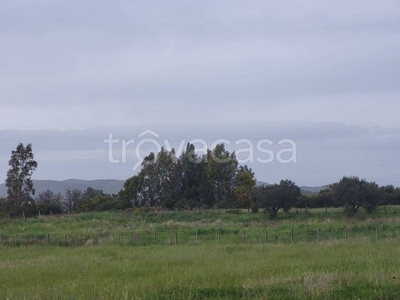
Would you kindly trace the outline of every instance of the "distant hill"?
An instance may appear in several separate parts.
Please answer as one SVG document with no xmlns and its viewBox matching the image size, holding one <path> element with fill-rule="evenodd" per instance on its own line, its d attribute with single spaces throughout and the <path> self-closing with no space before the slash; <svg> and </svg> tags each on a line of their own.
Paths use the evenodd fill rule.
<svg viewBox="0 0 400 300">
<path fill-rule="evenodd" d="M 46 180 L 33 180 L 35 191 L 36 189 L 36 195 L 48 189 L 56 193 L 60 192 L 60 193 L 64 194 L 67 189 L 77 189 L 84 190 L 90 187 L 96 189 L 102 190 L 108 194 L 115 194 L 119 192 L 123 188 L 124 180 L 116 180 L 112 179 L 102 180 L 87 180 L 71 179 L 62 181 Z M 5 197 L 7 194 L 7 189 L 5 184 L 0 184 L 0 197 Z"/>
<path fill-rule="evenodd" d="M 318 193 L 322 190 L 327 188 L 327 186 L 312 187 L 306 186 L 302 186 L 300 187 L 301 189 L 303 194 L 307 195 L 311 194 Z"/>
<path fill-rule="evenodd" d="M 300 186 L 301 192 L 306 195 L 310 195 L 316 193 L 320 192 L 319 191 L 324 189 L 328 187 L 326 186 L 311 187 L 307 186 Z M 261 181 L 257 181 L 256 184 L 256 186 L 259 186 L 268 185 L 268 183 Z"/>
</svg>

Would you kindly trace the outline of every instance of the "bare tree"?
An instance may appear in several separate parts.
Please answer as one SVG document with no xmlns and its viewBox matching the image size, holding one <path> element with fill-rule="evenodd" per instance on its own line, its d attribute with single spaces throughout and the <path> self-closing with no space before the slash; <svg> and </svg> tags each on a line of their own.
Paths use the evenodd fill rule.
<svg viewBox="0 0 400 300">
<path fill-rule="evenodd" d="M 82 201 L 82 198 L 83 194 L 81 190 L 74 188 L 76 189 L 67 189 L 66 192 L 66 197 L 64 205 L 65 205 L 67 210 L 71 213 L 71 212 L 76 210 L 76 206 Z"/>
<path fill-rule="evenodd" d="M 63 197 L 61 193 L 55 193 L 52 191 L 48 189 L 46 191 L 39 193 L 39 195 L 35 199 L 37 203 L 51 204 L 56 203 L 61 203 L 63 199 Z"/>
</svg>

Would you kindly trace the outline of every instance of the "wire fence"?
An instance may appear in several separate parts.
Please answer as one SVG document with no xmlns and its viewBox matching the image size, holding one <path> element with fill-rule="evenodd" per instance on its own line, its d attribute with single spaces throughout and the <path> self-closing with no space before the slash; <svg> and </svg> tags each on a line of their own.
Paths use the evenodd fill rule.
<svg viewBox="0 0 400 300">
<path fill-rule="evenodd" d="M 365 238 L 373 240 L 400 238 L 400 229 L 388 229 L 368 226 L 370 227 L 339 228 L 321 229 L 298 229 L 286 230 L 264 229 L 260 228 L 247 230 L 243 230 L 224 228 L 219 229 L 213 228 L 187 229 L 140 230 L 120 231 L 69 233 L 65 232 L 55 232 L 44 234 L 36 234 L 23 233 L 10 235 L 2 233 L 0 244 L 4 246 L 39 245 L 48 245 L 69 246 L 73 247 L 109 244 L 148 245 L 181 245 L 207 243 L 238 243 L 261 244 L 292 244 L 300 242 L 320 242 L 333 240 L 354 239 L 360 239 Z"/>
</svg>

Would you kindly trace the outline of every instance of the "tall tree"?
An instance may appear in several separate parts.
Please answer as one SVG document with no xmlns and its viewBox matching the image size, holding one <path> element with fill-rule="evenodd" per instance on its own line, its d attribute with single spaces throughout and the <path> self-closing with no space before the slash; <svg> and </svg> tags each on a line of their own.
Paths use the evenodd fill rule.
<svg viewBox="0 0 400 300">
<path fill-rule="evenodd" d="M 67 210 L 71 213 L 71 212 L 76 210 L 77 205 L 82 201 L 82 196 L 83 194 L 81 190 L 74 188 L 76 189 L 71 189 L 67 188 L 65 196 L 66 194 L 65 205 Z"/>
<path fill-rule="evenodd" d="M 253 188 L 254 188 L 256 184 L 256 180 L 254 176 L 254 172 L 246 166 L 240 166 L 238 171 L 236 175 L 235 184 L 235 188 L 234 192 L 236 200 L 237 207 L 241 208 L 245 208 L 249 209 L 252 203 L 251 198 L 251 192 Z"/>
<path fill-rule="evenodd" d="M 33 196 L 35 192 L 31 178 L 33 172 L 37 167 L 37 163 L 34 159 L 31 143 L 25 147 L 21 142 L 14 151 L 13 149 L 9 164 L 10 168 L 7 173 L 6 183 L 8 196 L 7 199 L 7 204 L 11 207 L 21 207 L 29 204 L 33 204 L 34 202 Z"/>
<path fill-rule="evenodd" d="M 123 188 L 119 193 L 120 196 L 126 203 L 129 202 L 131 203 L 133 207 L 139 207 L 144 206 L 144 203 L 142 203 L 142 195 L 141 193 L 143 189 L 143 179 L 144 177 L 142 172 L 139 174 L 127 179 L 124 184 Z"/>
<path fill-rule="evenodd" d="M 179 184 L 177 181 L 178 179 L 174 171 L 177 165 L 177 162 L 174 149 L 170 151 L 165 150 L 162 146 L 160 153 L 158 153 L 155 166 L 156 170 L 157 178 L 156 190 L 158 195 L 157 197 L 159 200 L 159 206 L 170 209 L 174 208 L 174 205 L 177 200 L 177 191 L 179 191 Z"/>
<path fill-rule="evenodd" d="M 234 204 L 234 193 L 233 195 L 236 172 L 237 172 L 238 162 L 236 156 L 234 152 L 232 154 L 227 151 L 224 144 L 218 144 L 213 150 L 209 150 L 207 157 L 208 161 L 207 172 L 208 178 L 212 183 L 214 190 L 215 200 L 215 204 L 221 207 L 232 207 Z"/>
<path fill-rule="evenodd" d="M 160 201 L 159 201 L 157 188 L 158 186 L 158 180 L 156 164 L 155 165 L 156 159 L 155 155 L 152 151 L 148 156 L 145 157 L 142 163 L 142 169 L 139 175 L 143 178 L 141 193 L 141 200 L 142 206 L 159 206 Z"/>
</svg>

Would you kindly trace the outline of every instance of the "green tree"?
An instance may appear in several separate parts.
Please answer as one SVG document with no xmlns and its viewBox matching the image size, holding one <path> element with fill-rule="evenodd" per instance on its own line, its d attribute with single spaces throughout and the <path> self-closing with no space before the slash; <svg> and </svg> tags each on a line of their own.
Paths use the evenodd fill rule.
<svg viewBox="0 0 400 300">
<path fill-rule="evenodd" d="M 35 194 L 31 177 L 33 172 L 37 167 L 37 163 L 34 159 L 31 143 L 25 147 L 21 142 L 13 152 L 12 150 L 11 158 L 9 162 L 10 168 L 7 173 L 6 183 L 8 196 L 7 197 L 7 204 L 6 206 L 9 212 L 16 212 L 21 211 L 21 208 L 34 204 L 34 200 L 32 196 Z"/>
<path fill-rule="evenodd" d="M 364 179 L 360 179 L 357 177 L 348 177 L 344 176 L 338 183 L 331 185 L 332 193 L 333 200 L 337 203 L 343 206 L 345 213 L 349 216 L 354 216 L 357 211 L 361 207 L 370 212 L 376 209 L 383 201 L 385 196 L 384 193 L 384 188 L 380 188 L 375 182 L 368 182 Z"/>
<path fill-rule="evenodd" d="M 245 208 L 250 209 L 252 204 L 251 197 L 251 192 L 253 188 L 254 188 L 256 184 L 256 180 L 254 176 L 254 172 L 246 166 L 240 166 L 235 179 L 235 188 L 234 193 L 236 201 L 236 206 L 240 208 Z"/>
<path fill-rule="evenodd" d="M 178 204 L 179 208 L 207 207 L 208 207 L 209 202 L 213 203 L 213 199 L 208 199 L 207 190 L 211 186 L 207 185 L 208 180 L 206 172 L 207 161 L 195 153 L 195 145 L 188 143 L 185 151 L 183 152 L 178 161 L 178 171 L 180 178 L 181 199 Z"/>
<path fill-rule="evenodd" d="M 232 154 L 227 151 L 224 144 L 218 144 L 213 150 L 209 150 L 207 157 L 208 162 L 207 169 L 207 175 L 213 186 L 215 198 L 215 203 L 218 207 L 225 208 L 234 207 L 234 186 L 238 163 L 236 156 L 234 152 Z"/>
<path fill-rule="evenodd" d="M 252 197 L 253 201 L 266 210 L 269 214 L 271 218 L 275 218 L 279 210 L 281 209 L 288 213 L 291 207 L 295 206 L 299 199 L 301 195 L 301 190 L 295 183 L 290 180 L 281 180 L 279 184 L 266 185 L 262 186 L 255 187 L 252 192 Z"/>
<path fill-rule="evenodd" d="M 140 207 L 144 205 L 141 201 L 142 199 L 141 194 L 143 187 L 143 179 L 144 177 L 142 173 L 139 174 L 134 176 L 130 178 L 129 178 L 125 181 L 123 189 L 119 192 L 120 197 L 126 202 L 130 202 L 131 203 L 133 207 Z"/>
<path fill-rule="evenodd" d="M 174 149 L 170 151 L 166 150 L 162 147 L 160 152 L 157 154 L 157 158 L 155 163 L 156 175 L 156 191 L 158 202 L 157 204 L 165 208 L 170 209 L 174 208 L 175 203 L 179 197 L 179 178 L 175 172 L 177 167 L 177 161 Z"/>
<path fill-rule="evenodd" d="M 82 200 L 82 196 L 83 194 L 81 190 L 74 188 L 76 189 L 67 189 L 65 195 L 66 195 L 65 204 L 67 210 L 71 213 L 71 212 L 76 210 L 77 206 Z"/>
</svg>

